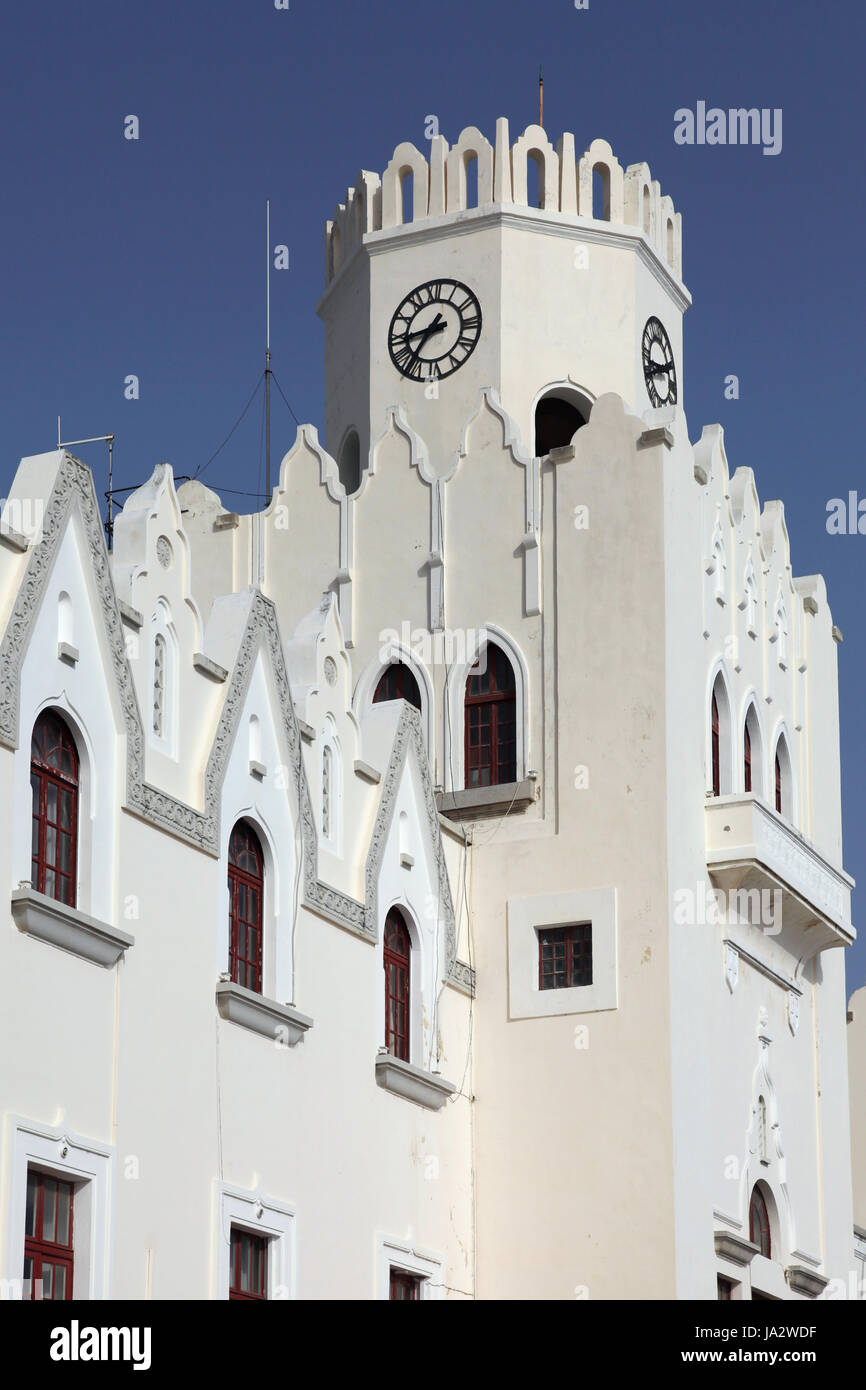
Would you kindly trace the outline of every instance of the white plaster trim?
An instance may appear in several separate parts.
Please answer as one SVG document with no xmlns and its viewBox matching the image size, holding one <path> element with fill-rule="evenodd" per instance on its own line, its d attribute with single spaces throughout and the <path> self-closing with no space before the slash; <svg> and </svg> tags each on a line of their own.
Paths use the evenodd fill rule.
<svg viewBox="0 0 866 1390">
<path fill-rule="evenodd" d="M 376 1239 L 377 1299 L 388 1301 L 390 1294 L 390 1272 L 392 1267 L 419 1276 L 424 1281 L 419 1291 L 422 1300 L 440 1300 L 444 1298 L 444 1257 L 414 1244 L 411 1240 L 402 1241 L 379 1234 Z"/>
<path fill-rule="evenodd" d="M 7 1278 L 23 1279 L 27 1169 L 32 1165 L 75 1184 L 73 1227 L 73 1294 L 75 1299 L 103 1300 L 110 1295 L 114 1149 L 61 1127 L 42 1126 L 21 1116 L 9 1115 L 8 1120 L 11 1157 L 10 1208 L 8 1215 Z"/>
<path fill-rule="evenodd" d="M 217 1185 L 217 1253 L 215 1277 L 217 1300 L 229 1301 L 231 1228 L 235 1226 L 268 1238 L 268 1261 L 267 1280 L 268 1300 L 290 1300 L 296 1298 L 296 1210 L 293 1206 L 279 1202 L 267 1196 L 259 1189 L 253 1193 L 224 1185 Z"/>
<path fill-rule="evenodd" d="M 612 887 L 507 899 L 509 986 L 509 1017 L 513 1019 L 548 1017 L 613 1009 L 618 1007 L 616 890 Z M 542 990 L 538 986 L 538 928 L 587 923 L 592 925 L 593 984 L 582 987 Z"/>
</svg>

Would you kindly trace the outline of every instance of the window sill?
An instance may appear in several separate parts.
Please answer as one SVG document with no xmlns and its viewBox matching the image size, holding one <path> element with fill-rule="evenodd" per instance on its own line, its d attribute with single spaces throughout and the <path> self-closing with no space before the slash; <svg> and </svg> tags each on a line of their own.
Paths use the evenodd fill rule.
<svg viewBox="0 0 866 1390">
<path fill-rule="evenodd" d="M 485 787 L 470 788 L 436 794 L 437 809 L 448 818 L 458 819 L 522 810 L 533 804 L 536 798 L 536 784 L 535 779 L 527 778 L 520 781 Z"/>
<path fill-rule="evenodd" d="M 216 1001 L 219 1012 L 223 1018 L 260 1034 L 281 1045 L 292 1047 L 302 1040 L 305 1034 L 313 1025 L 313 1020 L 290 1006 L 278 1003 L 230 981 L 220 981 L 216 988 Z"/>
<path fill-rule="evenodd" d="M 134 937 L 96 920 L 77 909 L 72 908 L 30 888 L 19 888 L 12 893 L 11 906 L 13 917 L 21 932 L 105 968 L 112 967 L 126 950 L 134 944 Z"/>
<path fill-rule="evenodd" d="M 439 1110 L 456 1090 L 456 1086 L 420 1068 L 388 1054 L 377 1055 L 375 1067 L 377 1084 L 390 1092 L 431 1110 Z"/>
<path fill-rule="evenodd" d="M 716 1254 L 738 1265 L 744 1266 L 749 1264 L 755 1255 L 760 1253 L 758 1245 L 749 1240 L 730 1231 L 717 1230 L 714 1235 L 714 1242 Z"/>
<path fill-rule="evenodd" d="M 789 1266 L 786 1273 L 787 1282 L 791 1290 L 813 1299 L 818 1298 L 829 1282 L 826 1276 L 804 1266 Z"/>
</svg>

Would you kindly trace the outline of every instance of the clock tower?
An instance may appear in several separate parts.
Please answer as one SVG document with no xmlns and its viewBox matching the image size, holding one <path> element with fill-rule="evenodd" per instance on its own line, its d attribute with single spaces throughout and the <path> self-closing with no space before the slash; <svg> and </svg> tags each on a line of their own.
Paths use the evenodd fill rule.
<svg viewBox="0 0 866 1390">
<path fill-rule="evenodd" d="M 399 407 L 412 428 L 426 441 L 435 472 L 448 471 L 483 388 L 493 388 L 519 428 L 523 452 L 538 455 L 570 440 L 600 394 L 616 392 L 636 414 L 682 401 L 682 316 L 691 299 L 681 279 L 681 218 L 644 163 L 622 168 L 606 141 L 596 140 L 578 158 L 573 135 L 563 133 L 555 149 L 541 126 L 531 125 L 512 145 L 507 120 L 499 119 L 493 145 L 473 126 L 463 131 L 453 148 L 437 133 L 424 154 L 409 142 L 399 144 L 382 176 L 362 170 L 325 230 L 327 288 L 318 308 L 326 329 L 326 444 L 349 485 L 358 479 L 391 407 Z"/>
</svg>

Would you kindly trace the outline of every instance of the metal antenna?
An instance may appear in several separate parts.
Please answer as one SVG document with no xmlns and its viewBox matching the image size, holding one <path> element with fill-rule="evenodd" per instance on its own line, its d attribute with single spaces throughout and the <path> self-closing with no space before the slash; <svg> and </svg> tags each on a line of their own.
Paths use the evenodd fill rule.
<svg viewBox="0 0 866 1390">
<path fill-rule="evenodd" d="M 61 443 L 60 430 L 60 416 L 58 416 L 58 449 L 68 448 L 93 442 L 106 442 L 108 446 L 108 489 L 105 494 L 107 501 L 107 519 L 104 526 L 109 552 L 112 548 L 113 526 L 113 452 L 115 437 L 113 433 L 97 437 Z"/>
<path fill-rule="evenodd" d="M 543 72 L 540 64 L 539 73 L 539 126 L 543 128 Z"/>
<path fill-rule="evenodd" d="M 270 380 L 271 376 L 270 359 L 270 259 L 269 199 L 266 203 L 266 356 L 265 379 L 266 435 L 266 494 L 269 505 L 271 493 L 270 433 L 271 429 L 270 410 Z"/>
</svg>

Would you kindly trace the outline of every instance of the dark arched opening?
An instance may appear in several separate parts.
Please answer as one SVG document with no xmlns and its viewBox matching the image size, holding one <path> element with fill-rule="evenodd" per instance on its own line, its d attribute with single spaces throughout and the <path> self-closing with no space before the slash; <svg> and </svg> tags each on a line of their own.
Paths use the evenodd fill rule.
<svg viewBox="0 0 866 1390">
<path fill-rule="evenodd" d="M 586 423 L 586 416 L 569 400 L 554 395 L 544 397 L 537 405 L 535 415 L 535 455 L 539 457 L 545 456 L 554 448 L 570 444 L 574 434 Z"/>
</svg>

